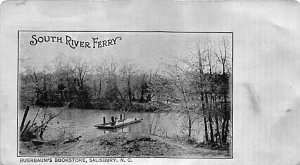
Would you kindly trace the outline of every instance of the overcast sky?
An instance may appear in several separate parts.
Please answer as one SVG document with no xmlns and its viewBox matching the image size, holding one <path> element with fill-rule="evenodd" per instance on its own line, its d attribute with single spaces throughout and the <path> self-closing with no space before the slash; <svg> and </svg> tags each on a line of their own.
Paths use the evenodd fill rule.
<svg viewBox="0 0 300 165">
<path fill-rule="evenodd" d="M 75 61 L 79 60 L 84 61 L 90 65 L 100 64 L 105 61 L 109 62 L 112 60 L 118 63 L 131 63 L 136 65 L 143 70 L 155 70 L 161 67 L 161 62 L 176 56 L 186 56 L 195 51 L 195 44 L 203 42 L 205 40 L 215 40 L 220 39 L 224 36 L 230 36 L 230 33 L 180 33 L 146 32 L 20 32 L 20 39 L 19 37 L 20 46 L 19 55 L 21 60 L 20 65 L 21 72 L 22 70 L 23 72 L 25 64 L 22 59 L 26 59 L 26 63 L 39 71 L 47 66 L 51 68 L 54 64 L 55 58 L 62 56 L 67 59 L 66 62 Z M 98 48 L 93 48 L 93 38 L 96 38 L 97 36 L 99 41 L 104 40 L 114 39 L 121 36 L 123 40 L 117 39 L 114 45 Z M 38 43 L 35 45 L 30 45 L 30 41 L 34 41 L 33 36 L 35 34 L 35 38 L 46 36 L 51 36 L 62 37 L 62 43 L 58 42 L 54 39 L 55 42 L 46 42 Z M 71 37 L 73 40 L 80 41 L 90 42 L 90 48 L 77 47 L 74 49 L 66 44 L 66 35 Z"/>
</svg>

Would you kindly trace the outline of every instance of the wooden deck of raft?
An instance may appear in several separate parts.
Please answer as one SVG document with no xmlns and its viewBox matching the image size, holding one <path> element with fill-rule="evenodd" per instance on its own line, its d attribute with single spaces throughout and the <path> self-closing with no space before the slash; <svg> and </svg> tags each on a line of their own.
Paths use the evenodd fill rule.
<svg viewBox="0 0 300 165">
<path fill-rule="evenodd" d="M 118 128 L 132 124 L 140 122 L 144 119 L 141 118 L 127 118 L 127 119 L 119 121 L 117 121 L 115 125 L 111 125 L 113 124 L 111 122 L 104 124 L 102 124 L 94 125 L 94 127 L 105 129 L 111 129 Z"/>
</svg>

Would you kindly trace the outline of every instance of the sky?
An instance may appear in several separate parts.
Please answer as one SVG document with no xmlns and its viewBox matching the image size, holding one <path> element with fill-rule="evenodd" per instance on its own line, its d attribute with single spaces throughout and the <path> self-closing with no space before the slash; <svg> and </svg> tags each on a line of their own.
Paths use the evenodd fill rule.
<svg viewBox="0 0 300 165">
<path fill-rule="evenodd" d="M 84 62 L 91 66 L 107 62 L 113 61 L 121 65 L 126 64 L 133 64 L 144 70 L 155 70 L 160 69 L 163 62 L 176 57 L 183 57 L 188 56 L 195 52 L 196 44 L 202 43 L 206 40 L 216 40 L 220 39 L 224 36 L 231 37 L 231 33 L 176 33 L 154 32 L 35 32 L 21 31 L 19 34 L 19 46 L 20 72 L 24 71 L 26 66 L 29 66 L 38 70 L 42 70 L 52 68 L 55 64 L 55 59 L 60 56 L 68 62 Z M 111 45 L 99 48 L 93 48 L 93 38 L 98 38 L 98 41 L 115 39 L 117 37 L 121 37 L 122 39 L 118 38 L 115 42 L 111 41 Z M 71 38 L 72 40 L 88 42 L 90 48 L 82 47 L 77 47 L 74 49 L 67 44 L 67 41 Z M 48 42 L 37 42 L 35 41 L 45 36 L 50 36 L 61 37 L 62 41 L 57 42 L 57 38 Z M 34 40 L 35 46 L 29 43 Z M 66 36 L 70 36 L 67 39 Z"/>
</svg>

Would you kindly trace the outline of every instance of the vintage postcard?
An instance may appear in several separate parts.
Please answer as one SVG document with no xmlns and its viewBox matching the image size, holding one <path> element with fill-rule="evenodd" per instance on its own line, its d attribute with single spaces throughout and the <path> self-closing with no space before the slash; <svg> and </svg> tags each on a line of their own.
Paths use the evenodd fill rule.
<svg viewBox="0 0 300 165">
<path fill-rule="evenodd" d="M 300 164 L 299 99 L 300 93 L 299 64 L 300 12 L 298 3 L 293 1 L 258 1 L 252 2 L 222 1 L 185 1 L 181 0 L 167 1 L 125 1 L 104 0 L 96 1 L 6 1 L 1 4 L 1 75 L 1 97 L 0 160 L 3 165 L 20 164 L 212 164 L 250 164 L 287 164 L 296 165 Z"/>
<path fill-rule="evenodd" d="M 78 31 L 19 31 L 18 117 L 19 141 L 18 156 L 101 156 L 148 157 L 205 158 L 232 158 L 232 39 L 232 33 L 196 33 L 165 31 L 144 31 L 100 32 Z"/>
</svg>

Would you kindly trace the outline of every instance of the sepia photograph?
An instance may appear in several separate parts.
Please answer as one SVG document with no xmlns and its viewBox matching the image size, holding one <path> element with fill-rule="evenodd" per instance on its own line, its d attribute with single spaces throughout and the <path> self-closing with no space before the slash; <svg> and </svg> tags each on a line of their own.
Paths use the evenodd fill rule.
<svg viewBox="0 0 300 165">
<path fill-rule="evenodd" d="M 18 103 L 16 127 L 18 131 L 18 157 L 58 156 L 109 157 L 135 157 L 213 159 L 233 159 L 233 154 L 233 99 L 232 95 L 233 87 L 232 81 L 233 69 L 233 32 L 135 31 L 33 31 L 19 30 L 18 35 Z"/>
</svg>

